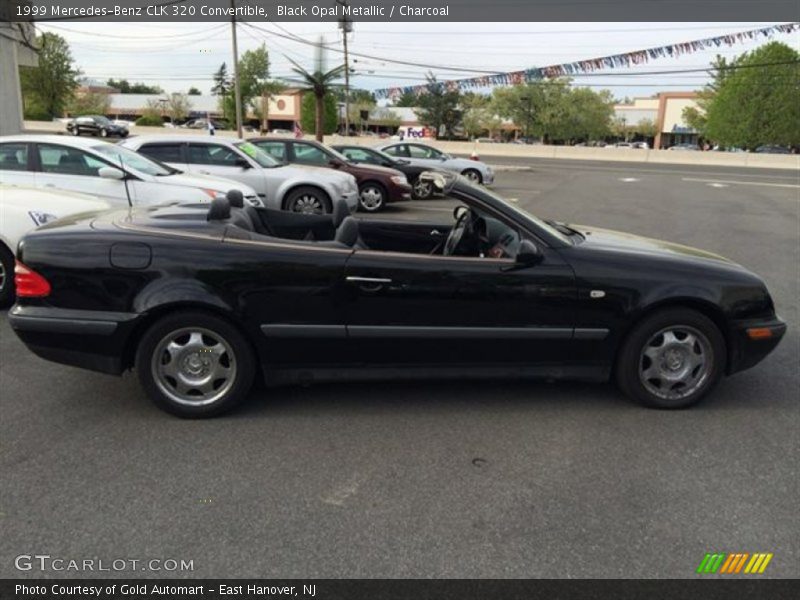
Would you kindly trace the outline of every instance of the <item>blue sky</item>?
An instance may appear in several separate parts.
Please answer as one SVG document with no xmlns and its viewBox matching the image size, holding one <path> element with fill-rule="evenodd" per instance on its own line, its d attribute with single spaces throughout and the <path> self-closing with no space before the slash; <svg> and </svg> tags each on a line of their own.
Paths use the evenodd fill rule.
<svg viewBox="0 0 800 600">
<path fill-rule="evenodd" d="M 385 59 L 424 63 L 432 68 L 393 64 L 384 60 L 355 58 L 352 86 L 368 89 L 419 84 L 429 70 L 442 80 L 477 75 L 451 70 L 455 68 L 501 72 L 556 64 L 764 27 L 775 23 L 535 23 L 356 23 L 349 39 L 351 50 Z M 181 92 L 193 85 L 208 94 L 212 75 L 223 61 L 231 65 L 230 23 L 88 23 L 66 22 L 38 27 L 63 35 L 69 42 L 77 65 L 87 77 L 100 79 L 121 78 L 161 86 L 166 92 Z M 288 57 L 310 68 L 313 64 L 313 48 L 302 41 L 279 36 L 296 37 L 311 43 L 323 35 L 327 43 L 341 48 L 341 35 L 334 23 L 269 23 L 239 24 L 239 53 L 265 43 L 270 53 L 273 76 L 292 76 Z M 608 70 L 602 77 L 576 78 L 575 84 L 610 89 L 616 97 L 648 95 L 658 91 L 699 89 L 707 79 L 706 73 L 685 73 L 665 75 L 619 76 Z M 756 43 L 742 44 L 652 61 L 624 72 L 705 68 L 717 53 L 732 57 L 764 43 L 763 38 Z M 800 33 L 773 37 L 800 49 Z M 331 67 L 342 61 L 342 54 L 328 52 L 328 62 Z"/>
</svg>

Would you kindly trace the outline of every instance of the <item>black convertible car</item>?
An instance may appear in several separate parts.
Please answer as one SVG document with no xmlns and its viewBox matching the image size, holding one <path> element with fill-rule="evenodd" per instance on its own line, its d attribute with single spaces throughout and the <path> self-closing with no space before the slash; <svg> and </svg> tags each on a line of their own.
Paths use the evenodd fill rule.
<svg viewBox="0 0 800 600">
<path fill-rule="evenodd" d="M 695 404 L 724 376 L 754 366 L 775 348 L 786 330 L 761 279 L 735 263 L 700 250 L 620 233 L 542 221 L 458 176 L 429 176 L 436 188 L 461 202 L 450 225 L 351 217 L 343 202 L 329 215 L 305 215 L 244 206 L 236 193 L 213 201 L 210 207 L 166 206 L 86 214 L 48 224 L 26 236 L 19 246 L 16 279 L 18 301 L 8 315 L 13 329 L 33 352 L 50 360 L 109 373 L 135 368 L 146 391 L 161 408 L 183 417 L 219 415 L 245 398 L 256 375 L 269 384 L 355 379 L 513 377 L 615 379 L 625 393 L 651 407 L 676 408 Z"/>
</svg>

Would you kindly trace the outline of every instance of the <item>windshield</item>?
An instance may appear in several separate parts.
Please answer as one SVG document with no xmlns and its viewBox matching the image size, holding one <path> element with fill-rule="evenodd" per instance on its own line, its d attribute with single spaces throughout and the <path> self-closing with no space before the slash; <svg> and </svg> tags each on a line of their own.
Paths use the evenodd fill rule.
<svg viewBox="0 0 800 600">
<path fill-rule="evenodd" d="M 516 213 L 528 221 L 532 222 L 538 227 L 546 231 L 553 236 L 568 244 L 572 244 L 572 239 L 567 235 L 546 221 L 541 219 L 532 213 L 524 209 L 514 202 L 510 202 L 501 196 L 486 188 L 482 188 L 482 192 L 501 202 Z"/>
<path fill-rule="evenodd" d="M 92 147 L 95 152 L 108 158 L 113 164 L 118 165 L 124 168 L 130 168 L 145 174 L 155 176 L 167 176 L 178 172 L 178 171 L 130 150 L 113 144 L 102 144 Z"/>
<path fill-rule="evenodd" d="M 234 145 L 249 157 L 257 162 L 262 167 L 268 168 L 280 166 L 282 164 L 277 160 L 250 142 L 239 142 Z"/>
</svg>

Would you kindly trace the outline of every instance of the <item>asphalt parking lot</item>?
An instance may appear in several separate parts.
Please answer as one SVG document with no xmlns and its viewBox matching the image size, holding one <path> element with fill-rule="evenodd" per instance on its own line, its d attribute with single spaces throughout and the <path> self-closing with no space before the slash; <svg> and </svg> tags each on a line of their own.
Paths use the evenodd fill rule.
<svg viewBox="0 0 800 600">
<path fill-rule="evenodd" d="M 193 559 L 195 570 L 171 575 L 199 577 L 630 577 L 691 577 L 706 552 L 773 552 L 766 577 L 800 577 L 800 522 L 798 518 L 798 368 L 800 353 L 798 294 L 800 179 L 795 172 L 496 158 L 489 162 L 530 169 L 499 172 L 496 190 L 543 217 L 628 231 L 697 246 L 727 256 L 764 276 L 789 330 L 780 347 L 762 365 L 724 381 L 713 396 L 694 409 L 675 412 L 649 411 L 626 401 L 611 384 L 485 383 L 344 384 L 255 391 L 251 402 L 233 415 L 210 421 L 184 421 L 164 415 L 145 399 L 132 374 L 118 379 L 48 363 L 29 354 L 0 315 L 0 577 L 78 575 L 74 573 L 22 573 L 14 569 L 14 556 L 39 553 L 68 558 Z M 388 218 L 448 220 L 452 205 L 446 199 L 389 206 Z M 156 576 L 164 574 L 126 571 L 121 576 Z"/>
</svg>

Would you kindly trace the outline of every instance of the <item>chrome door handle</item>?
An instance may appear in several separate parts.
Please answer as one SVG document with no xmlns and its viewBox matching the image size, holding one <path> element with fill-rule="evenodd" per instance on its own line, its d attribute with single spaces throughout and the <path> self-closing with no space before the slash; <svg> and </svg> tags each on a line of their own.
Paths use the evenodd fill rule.
<svg viewBox="0 0 800 600">
<path fill-rule="evenodd" d="M 393 280 L 386 278 L 375 278 L 367 277 L 349 276 L 345 278 L 347 282 L 364 283 L 387 284 L 391 284 Z"/>
</svg>

